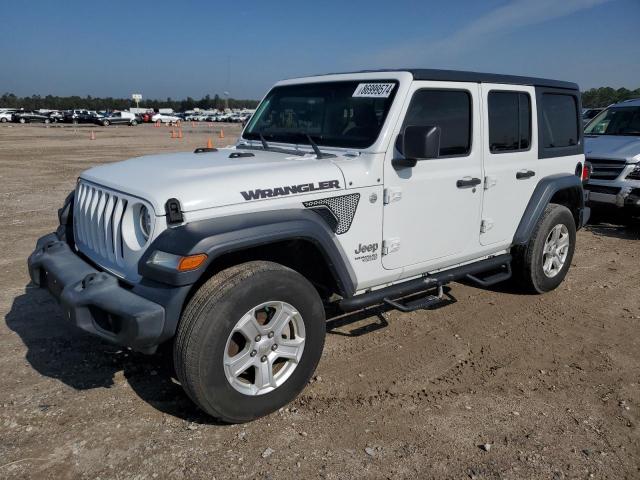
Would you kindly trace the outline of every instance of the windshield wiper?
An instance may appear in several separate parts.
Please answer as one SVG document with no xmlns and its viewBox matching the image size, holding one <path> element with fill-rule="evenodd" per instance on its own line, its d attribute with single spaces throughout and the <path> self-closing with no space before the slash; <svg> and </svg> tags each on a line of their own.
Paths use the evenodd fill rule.
<svg viewBox="0 0 640 480">
<path fill-rule="evenodd" d="M 304 152 L 300 152 L 296 150 L 291 150 L 283 148 L 269 146 L 262 132 L 258 132 L 257 134 L 261 142 L 261 147 L 255 146 L 248 144 L 243 144 L 236 147 L 240 149 L 251 150 L 260 150 L 286 154 L 299 156 L 303 156 L 306 154 Z"/>
<path fill-rule="evenodd" d="M 326 153 L 321 152 L 318 146 L 309 134 L 306 134 L 306 137 L 313 150 L 316 155 L 317 159 L 331 158 L 335 158 L 336 156 L 337 155 Z"/>
<path fill-rule="evenodd" d="M 262 146 L 264 150 L 268 150 L 269 148 L 268 144 L 265 139 L 261 131 L 259 134 L 259 137 L 262 144 Z"/>
</svg>

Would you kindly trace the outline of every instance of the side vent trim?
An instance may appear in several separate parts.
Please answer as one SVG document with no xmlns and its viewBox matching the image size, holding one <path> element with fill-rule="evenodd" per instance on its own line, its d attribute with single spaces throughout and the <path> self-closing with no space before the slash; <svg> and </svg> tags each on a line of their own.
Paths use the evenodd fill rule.
<svg viewBox="0 0 640 480">
<path fill-rule="evenodd" d="M 346 233 L 350 228 L 357 209 L 360 197 L 359 193 L 340 196 L 332 197 L 304 202 L 303 205 L 307 208 L 312 209 L 322 216 L 328 224 L 330 221 L 329 217 L 326 217 L 327 213 L 320 210 L 328 210 L 337 221 L 337 225 L 331 229 L 338 235 Z"/>
</svg>

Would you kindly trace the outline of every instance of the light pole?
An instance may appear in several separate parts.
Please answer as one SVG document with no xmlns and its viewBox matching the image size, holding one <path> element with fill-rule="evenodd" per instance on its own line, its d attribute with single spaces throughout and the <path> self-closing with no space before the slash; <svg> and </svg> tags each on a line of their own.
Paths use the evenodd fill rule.
<svg viewBox="0 0 640 480">
<path fill-rule="evenodd" d="M 135 94 L 132 94 L 132 98 L 136 103 L 136 113 L 139 113 L 139 103 L 141 99 L 142 101 L 142 95 L 137 93 L 133 93 Z"/>
<path fill-rule="evenodd" d="M 225 97 L 225 110 L 228 110 L 229 108 L 229 95 L 230 95 L 228 91 L 223 92 L 223 93 Z"/>
</svg>

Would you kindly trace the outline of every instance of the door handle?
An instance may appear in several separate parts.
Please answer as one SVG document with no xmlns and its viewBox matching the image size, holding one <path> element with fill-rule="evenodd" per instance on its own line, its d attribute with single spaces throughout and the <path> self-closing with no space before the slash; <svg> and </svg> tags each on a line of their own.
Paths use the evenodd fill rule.
<svg viewBox="0 0 640 480">
<path fill-rule="evenodd" d="M 531 170 L 521 170 L 516 173 L 516 179 L 527 179 L 532 177 L 535 176 L 535 172 Z"/>
<path fill-rule="evenodd" d="M 457 180 L 456 184 L 457 188 L 470 188 L 475 187 L 481 183 L 481 179 L 473 177 L 464 177 L 464 178 Z"/>
</svg>

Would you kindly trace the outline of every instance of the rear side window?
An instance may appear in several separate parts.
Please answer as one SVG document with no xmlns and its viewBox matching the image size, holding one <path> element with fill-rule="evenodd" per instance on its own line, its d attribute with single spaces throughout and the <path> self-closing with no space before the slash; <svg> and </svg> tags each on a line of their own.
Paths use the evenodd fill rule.
<svg viewBox="0 0 640 480">
<path fill-rule="evenodd" d="M 529 95 L 523 92 L 491 91 L 488 96 L 489 136 L 490 152 L 495 153 L 529 150 L 531 143 L 531 104 Z"/>
<path fill-rule="evenodd" d="M 471 97 L 469 92 L 461 90 L 434 90 L 424 89 L 417 91 L 413 96 L 402 127 L 409 125 L 428 126 L 439 126 L 441 131 L 439 156 L 443 157 L 450 156 L 466 156 L 471 150 Z"/>
<path fill-rule="evenodd" d="M 575 96 L 552 93 L 544 93 L 542 96 L 542 140 L 544 148 L 553 148 L 575 146 L 578 144 L 579 138 L 577 107 Z"/>
</svg>

